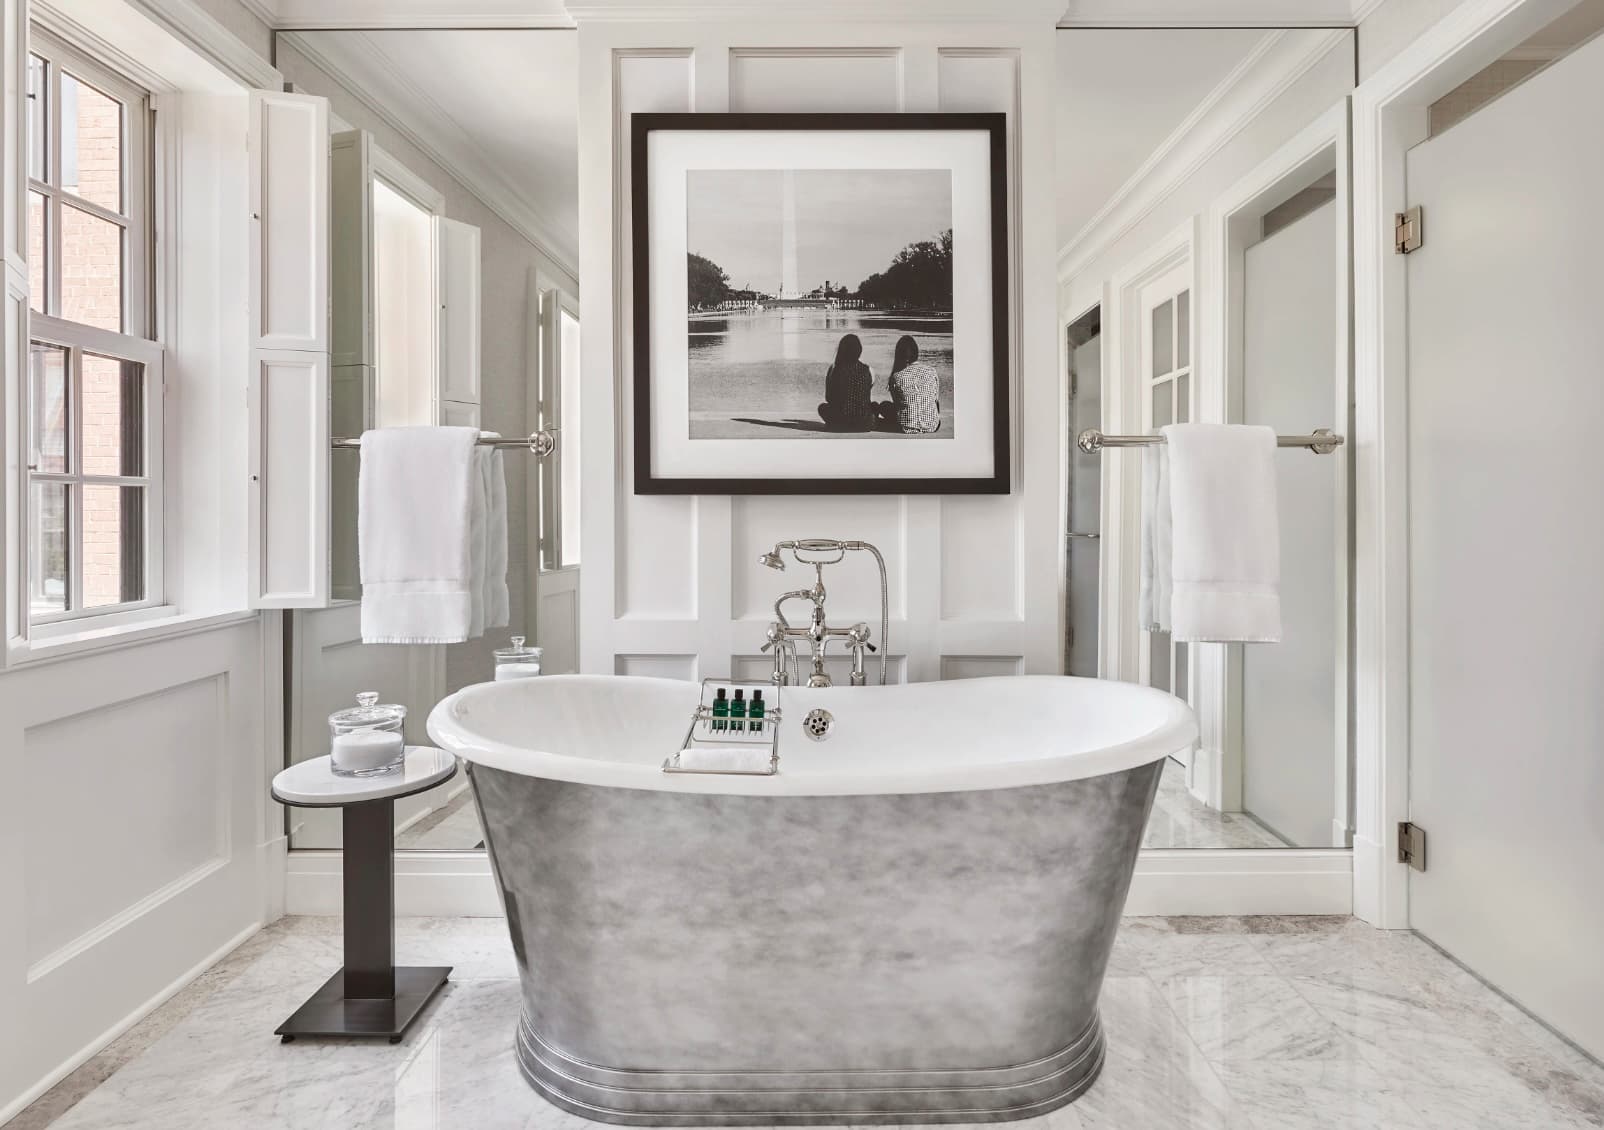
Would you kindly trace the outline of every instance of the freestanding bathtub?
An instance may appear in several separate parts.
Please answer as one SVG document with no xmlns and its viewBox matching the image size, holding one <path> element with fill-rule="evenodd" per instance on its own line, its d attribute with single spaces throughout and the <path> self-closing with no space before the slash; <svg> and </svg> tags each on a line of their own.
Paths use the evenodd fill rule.
<svg viewBox="0 0 1604 1130">
<path fill-rule="evenodd" d="M 1130 684 L 1060 677 L 993 678 L 868 688 L 783 689 L 779 774 L 770 776 L 665 775 L 660 763 L 679 748 L 701 689 L 693 683 L 635 677 L 557 676 L 471 686 L 442 701 L 428 719 L 434 741 L 466 758 L 523 983 L 516 1052 L 530 1083 L 557 1106 L 593 1120 L 646 1126 L 976 1122 L 1037 1116 L 1073 1100 L 1094 1082 L 1104 1057 L 1097 999 L 1164 758 L 1195 740 L 1195 719 L 1178 698 Z M 834 714 L 826 741 L 804 738 L 800 722 L 814 706 Z"/>
</svg>

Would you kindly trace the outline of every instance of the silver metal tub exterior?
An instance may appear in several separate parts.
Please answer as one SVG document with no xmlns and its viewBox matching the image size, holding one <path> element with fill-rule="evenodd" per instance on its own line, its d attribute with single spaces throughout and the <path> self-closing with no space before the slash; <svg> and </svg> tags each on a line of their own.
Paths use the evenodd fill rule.
<svg viewBox="0 0 1604 1130">
<path fill-rule="evenodd" d="M 975 1122 L 1038 1116 L 1073 1100 L 1094 1082 L 1105 1056 L 1097 999 L 1158 781 L 1162 754 L 1131 767 L 1082 778 L 1002 788 L 846 795 L 727 795 L 560 780 L 481 762 L 469 769 L 523 981 L 517 1055 L 530 1082 L 553 1103 L 592 1120 L 639 1125 L 746 1125 Z M 781 746 L 784 761 L 808 751 Z"/>
</svg>

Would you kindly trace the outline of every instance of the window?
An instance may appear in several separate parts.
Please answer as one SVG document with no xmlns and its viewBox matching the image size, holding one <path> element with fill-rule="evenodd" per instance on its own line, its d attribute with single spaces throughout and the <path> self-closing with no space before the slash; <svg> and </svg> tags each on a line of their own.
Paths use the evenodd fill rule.
<svg viewBox="0 0 1604 1130">
<path fill-rule="evenodd" d="M 539 394 L 539 413 L 537 427 L 554 429 L 558 439 L 556 453 L 539 460 L 539 516 L 540 568 L 549 572 L 579 566 L 580 541 L 579 520 L 581 502 L 580 437 L 580 320 L 557 290 L 546 290 L 541 294 Z"/>
<path fill-rule="evenodd" d="M 160 604 L 160 454 L 162 350 L 153 339 L 150 278 L 152 227 L 149 216 L 149 94 L 38 27 L 32 29 L 27 75 L 28 255 L 30 280 L 29 363 L 23 393 L 28 425 L 28 501 L 25 532 L 30 624 L 37 625 Z"/>
<path fill-rule="evenodd" d="M 1190 288 L 1167 294 L 1147 311 L 1143 337 L 1146 430 L 1154 430 L 1172 423 L 1185 423 L 1191 421 L 1191 329 Z M 1154 631 L 1147 633 L 1147 684 L 1191 701 L 1190 645 L 1175 642 L 1168 631 Z"/>
</svg>

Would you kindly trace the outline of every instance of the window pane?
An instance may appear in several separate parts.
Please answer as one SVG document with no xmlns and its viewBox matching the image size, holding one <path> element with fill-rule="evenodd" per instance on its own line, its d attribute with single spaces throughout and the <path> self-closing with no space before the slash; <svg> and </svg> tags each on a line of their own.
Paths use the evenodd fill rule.
<svg viewBox="0 0 1604 1130">
<path fill-rule="evenodd" d="M 1151 419 L 1153 428 L 1159 428 L 1174 422 L 1172 411 L 1172 390 L 1173 386 L 1171 382 L 1164 382 L 1151 389 L 1152 405 Z"/>
<path fill-rule="evenodd" d="M 1186 367 L 1190 361 L 1190 344 L 1189 340 L 1190 328 L 1190 291 L 1185 289 L 1176 298 L 1177 314 L 1177 368 Z"/>
<path fill-rule="evenodd" d="M 122 189 L 123 105 L 64 71 L 61 76 L 61 184 L 65 190 L 112 211 L 123 212 Z"/>
<path fill-rule="evenodd" d="M 562 466 L 561 553 L 563 566 L 579 565 L 580 558 L 580 509 L 581 503 L 580 434 L 580 322 L 566 311 L 560 315 L 561 341 L 562 420 L 559 434 L 558 458 Z"/>
<path fill-rule="evenodd" d="M 40 472 L 58 474 L 67 472 L 67 439 L 70 433 L 70 399 L 67 393 L 67 352 L 64 348 L 32 341 L 30 348 L 29 412 L 30 416 L 30 467 Z"/>
<path fill-rule="evenodd" d="M 45 60 L 36 55 L 30 55 L 28 60 L 27 117 L 27 132 L 28 176 L 41 181 L 48 181 L 47 156 L 47 132 L 48 65 Z"/>
<path fill-rule="evenodd" d="M 1181 643 L 1174 647 L 1174 665 L 1175 669 L 1173 693 L 1190 702 L 1189 663 L 1189 644 Z"/>
<path fill-rule="evenodd" d="M 61 208 L 61 318 L 115 331 L 122 331 L 122 228 L 118 225 L 66 204 Z"/>
<path fill-rule="evenodd" d="M 59 483 L 34 483 L 28 533 L 30 611 L 35 615 L 64 611 L 69 607 L 68 571 L 69 567 L 68 506 L 69 487 Z"/>
<path fill-rule="evenodd" d="M 39 313 L 48 313 L 47 234 L 48 213 L 46 197 L 42 194 L 30 191 L 28 195 L 28 246 L 27 251 L 29 274 L 29 307 Z"/>
<path fill-rule="evenodd" d="M 1150 375 L 1154 377 L 1161 376 L 1173 370 L 1173 324 L 1174 316 L 1173 305 L 1170 299 L 1153 309 L 1151 317 L 1152 325 L 1152 370 Z"/>
<path fill-rule="evenodd" d="M 144 474 L 144 382 L 142 364 L 84 352 L 82 359 L 81 439 L 82 447 L 82 472 L 87 475 L 138 476 Z"/>
<path fill-rule="evenodd" d="M 86 609 L 142 599 L 144 586 L 144 487 L 89 485 L 83 487 L 82 539 L 83 603 Z"/>
<path fill-rule="evenodd" d="M 1177 400 L 1176 423 L 1187 423 L 1190 419 L 1190 400 L 1189 376 L 1184 374 L 1176 380 L 1176 392 Z"/>
</svg>

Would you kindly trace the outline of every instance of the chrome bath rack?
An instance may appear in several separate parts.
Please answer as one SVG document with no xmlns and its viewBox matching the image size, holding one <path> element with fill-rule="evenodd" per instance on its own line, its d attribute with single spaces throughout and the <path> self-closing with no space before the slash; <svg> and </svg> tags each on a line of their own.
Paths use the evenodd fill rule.
<svg viewBox="0 0 1604 1130">
<path fill-rule="evenodd" d="M 697 769 L 680 767 L 678 751 L 662 762 L 663 773 L 713 775 L 774 776 L 779 768 L 779 724 L 782 718 L 780 703 L 781 688 L 774 683 L 736 680 L 725 678 L 707 678 L 702 681 L 701 696 L 681 745 L 681 750 L 729 747 L 767 747 L 769 754 L 766 768 L 754 770 L 738 769 Z M 760 690 L 773 696 L 773 702 L 762 718 L 764 730 L 756 731 L 748 729 L 714 729 L 713 696 L 720 687 L 727 690 Z M 750 723 L 752 719 L 735 719 L 719 714 L 716 721 Z"/>
<path fill-rule="evenodd" d="M 1088 454 L 1095 454 L 1106 448 L 1144 447 L 1162 444 L 1166 441 L 1161 435 L 1107 435 L 1094 427 L 1079 432 L 1076 443 L 1080 450 Z M 1296 435 L 1277 435 L 1277 446 L 1284 448 L 1304 448 L 1321 455 L 1331 454 L 1345 443 L 1345 437 L 1334 433 L 1331 429 L 1321 428 L 1308 434 Z"/>
</svg>

